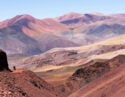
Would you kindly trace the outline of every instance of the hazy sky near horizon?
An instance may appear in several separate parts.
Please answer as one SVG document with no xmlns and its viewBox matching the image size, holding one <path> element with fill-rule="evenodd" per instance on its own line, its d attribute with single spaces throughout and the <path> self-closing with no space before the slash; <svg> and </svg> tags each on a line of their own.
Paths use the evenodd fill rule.
<svg viewBox="0 0 125 97">
<path fill-rule="evenodd" d="M 72 12 L 84 13 L 97 12 L 108 14 L 111 13 L 125 13 L 125 0 L 1 0 L 0 5 L 0 21 L 13 17 L 17 15 L 24 14 L 29 14 L 37 18 L 41 18 L 54 17 L 60 16 L 67 13 Z"/>
</svg>

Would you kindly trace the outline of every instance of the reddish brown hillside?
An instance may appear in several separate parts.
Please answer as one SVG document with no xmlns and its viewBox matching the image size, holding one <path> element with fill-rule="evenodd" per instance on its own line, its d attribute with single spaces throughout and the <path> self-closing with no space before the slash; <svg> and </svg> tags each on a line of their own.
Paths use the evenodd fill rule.
<svg viewBox="0 0 125 97">
<path fill-rule="evenodd" d="M 119 67 L 106 74 L 98 79 L 97 79 L 90 83 L 85 86 L 82 87 L 82 88 L 75 92 L 71 95 L 68 97 L 125 97 L 125 92 L 124 94 L 125 88 L 125 65 L 123 65 Z"/>
<path fill-rule="evenodd" d="M 42 79 L 36 76 L 33 72 L 29 71 L 15 72 L 11 73 L 13 72 L 2 71 L 4 72 L 0 72 L 0 97 L 61 97 L 61 95 L 60 95 L 55 91 L 54 87 L 49 84 Z"/>
<path fill-rule="evenodd" d="M 82 87 L 83 88 L 87 86 L 85 85 L 88 85 L 94 82 L 96 83 L 96 79 L 98 82 L 98 79 L 102 78 L 104 76 L 113 72 L 119 68 L 125 67 L 124 64 L 125 66 L 125 55 L 121 55 L 117 56 L 107 61 L 103 62 L 96 62 L 92 64 L 83 65 L 83 68 L 81 68 L 77 70 L 73 74 L 65 83 L 58 86 L 57 87 L 59 91 L 60 89 L 60 92 L 64 92 L 67 96 L 68 95 L 72 93 L 76 93 L 74 92 Z M 83 97 L 94 97 L 92 96 L 80 96 Z M 110 84 L 117 84 L 117 81 L 116 83 L 113 82 L 113 83 Z M 102 97 L 100 96 L 93 96 L 96 97 Z M 121 82 L 118 82 L 118 86 L 119 88 L 119 83 Z M 72 96 L 75 97 L 80 97 L 78 96 Z M 110 97 L 108 96 L 103 96 L 106 97 Z M 89 88 L 88 91 L 85 92 L 89 92 Z M 95 93 L 96 95 L 96 92 L 92 92 Z M 125 79 L 121 80 L 124 81 L 124 80 Z M 103 93 L 103 91 L 100 92 Z M 78 95 L 80 95 L 79 92 Z M 114 74 L 113 76 L 115 76 Z M 112 91 L 111 89 L 110 91 Z"/>
<path fill-rule="evenodd" d="M 12 72 L 9 68 L 8 65 L 7 56 L 5 52 L 1 50 L 0 51 L 0 97 L 61 97 L 61 94 L 58 94 L 53 86 L 48 83 L 41 78 L 37 76 L 36 75 L 36 74 L 30 71 L 24 70 L 16 70 Z"/>
<path fill-rule="evenodd" d="M 19 15 L 11 19 L 9 19 L 0 23 L 0 28 L 3 29 L 1 28 L 11 27 L 13 30 L 16 30 L 16 32 L 23 32 L 27 35 L 33 37 L 38 36 L 43 33 L 48 33 L 46 32 L 51 33 L 52 33 L 52 32 L 57 34 L 57 32 L 63 32 L 67 31 L 66 32 L 70 30 L 64 25 L 60 23 L 53 19 L 48 19 L 50 18 L 46 19 L 41 19 L 43 20 L 37 19 L 29 15 Z M 15 26 L 19 28 L 21 29 L 12 28 L 13 27 L 15 27 Z"/>
</svg>

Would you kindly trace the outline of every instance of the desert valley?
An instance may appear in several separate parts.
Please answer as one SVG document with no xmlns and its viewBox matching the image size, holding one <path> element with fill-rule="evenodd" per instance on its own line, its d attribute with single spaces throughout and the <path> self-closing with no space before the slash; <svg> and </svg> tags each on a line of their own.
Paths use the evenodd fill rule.
<svg viewBox="0 0 125 97">
<path fill-rule="evenodd" d="M 78 13 L 73 12 L 60 16 L 52 18 L 39 19 L 27 14 L 22 15 L 18 15 L 12 18 L 0 22 L 0 49 L 4 50 L 7 54 L 9 66 L 12 72 L 2 70 L 0 73 L 0 97 L 125 97 L 125 34 L 125 14 L 113 14 L 91 13 Z M 15 67 L 15 70 L 12 68 Z"/>
</svg>

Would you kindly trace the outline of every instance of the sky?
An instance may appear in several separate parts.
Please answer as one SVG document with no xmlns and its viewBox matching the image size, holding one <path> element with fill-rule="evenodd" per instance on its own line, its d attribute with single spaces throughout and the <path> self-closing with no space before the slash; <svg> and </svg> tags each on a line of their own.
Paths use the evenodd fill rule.
<svg viewBox="0 0 125 97">
<path fill-rule="evenodd" d="M 0 21 L 2 21 L 6 19 L 11 18 L 17 15 L 26 14 L 28 14 L 40 19 L 45 18 L 52 18 L 60 16 L 71 12 L 86 13 L 97 12 L 106 14 L 119 13 L 125 13 L 125 0 L 1 0 L 0 3 Z"/>
</svg>

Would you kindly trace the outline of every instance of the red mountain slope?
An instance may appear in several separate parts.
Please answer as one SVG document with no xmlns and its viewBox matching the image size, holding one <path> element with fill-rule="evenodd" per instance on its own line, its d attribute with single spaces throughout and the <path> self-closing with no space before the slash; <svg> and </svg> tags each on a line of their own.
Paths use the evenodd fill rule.
<svg viewBox="0 0 125 97">
<path fill-rule="evenodd" d="M 73 97 L 93 97 L 93 95 L 95 95 L 94 97 L 102 97 L 99 95 L 109 95 L 103 97 L 113 97 L 111 96 L 110 96 L 110 92 L 113 96 L 113 92 L 111 92 L 116 90 L 115 88 L 122 89 L 123 92 L 124 88 L 125 87 L 121 88 L 121 84 L 125 81 L 124 76 L 125 73 L 123 72 L 125 67 L 125 55 L 119 55 L 107 61 L 107 60 L 103 62 L 97 62 L 99 61 L 92 63 L 94 64 L 87 64 L 83 65 L 83 67 L 76 70 L 71 77 L 69 77 L 65 83 L 58 86 L 57 85 L 57 89 L 61 92 L 63 92 L 67 95 L 72 94 L 70 93 L 74 93 L 70 96 Z M 99 80 L 100 81 L 101 79 L 101 84 L 97 84 Z M 113 79 L 111 79 L 108 77 L 103 77 L 105 76 L 109 76 Z M 113 85 L 117 86 L 114 88 L 110 88 L 114 86 Z M 105 78 L 107 82 L 105 84 Z M 78 92 L 74 92 L 77 90 L 78 90 Z M 118 93 L 121 91 L 119 90 L 117 91 L 120 91 L 116 93 Z M 120 74 L 118 73 L 116 72 L 120 72 Z M 97 86 L 92 86 L 94 85 L 95 85 Z M 92 83 L 93 85 L 91 86 Z M 97 88 L 92 88 L 95 87 Z M 74 95 L 76 96 L 71 96 Z M 118 79 L 118 83 L 117 81 Z M 89 86 L 89 90 L 88 88 Z M 110 85 L 107 85 L 108 84 Z M 99 96 L 96 96 L 97 95 Z"/>
<path fill-rule="evenodd" d="M 55 91 L 54 87 L 49 84 L 42 79 L 36 76 L 33 72 L 29 71 L 18 71 L 11 73 L 13 72 L 9 72 L 3 71 L 4 72 L 0 72 L 0 97 L 63 97 Z"/>
</svg>

